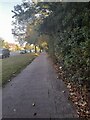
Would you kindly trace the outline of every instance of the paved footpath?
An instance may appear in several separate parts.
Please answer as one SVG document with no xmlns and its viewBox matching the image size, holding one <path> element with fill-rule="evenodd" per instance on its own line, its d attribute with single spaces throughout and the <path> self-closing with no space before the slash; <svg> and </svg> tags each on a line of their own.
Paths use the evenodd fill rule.
<svg viewBox="0 0 90 120">
<path fill-rule="evenodd" d="M 10 82 L 3 88 L 2 97 L 3 102 L 2 104 L 3 108 L 2 110 L 4 119 L 5 118 L 73 118 L 77 116 L 77 115 L 74 108 L 72 104 L 68 99 L 68 91 L 65 86 L 62 80 L 58 79 L 57 80 L 57 76 L 56 72 L 46 53 L 40 53 L 42 54 L 38 57 L 29 65 L 18 75 L 14 78 L 13 78 L 11 82 Z M 64 90 L 65 92 L 65 93 L 63 92 Z"/>
</svg>

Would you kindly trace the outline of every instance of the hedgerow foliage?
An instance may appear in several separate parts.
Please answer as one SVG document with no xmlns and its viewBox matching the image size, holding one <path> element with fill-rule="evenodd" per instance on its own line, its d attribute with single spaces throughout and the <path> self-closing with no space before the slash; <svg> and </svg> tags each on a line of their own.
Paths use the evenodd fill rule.
<svg viewBox="0 0 90 120">
<path fill-rule="evenodd" d="M 82 85 L 87 84 L 89 85 L 90 81 L 90 4 L 88 3 L 43 3 L 43 6 L 48 6 L 48 9 L 52 11 L 50 15 L 46 18 L 42 24 L 40 29 L 43 33 L 48 35 L 49 37 L 48 46 L 49 44 L 49 53 L 54 56 L 53 57 L 57 59 L 57 63 L 58 61 L 63 67 L 63 68 L 66 72 L 67 78 L 72 81 L 78 83 Z"/>
</svg>

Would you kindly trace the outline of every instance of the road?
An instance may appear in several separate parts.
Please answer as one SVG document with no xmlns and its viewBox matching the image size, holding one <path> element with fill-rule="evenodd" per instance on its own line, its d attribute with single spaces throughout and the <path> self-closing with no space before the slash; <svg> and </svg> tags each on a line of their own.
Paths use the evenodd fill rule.
<svg viewBox="0 0 90 120">
<path fill-rule="evenodd" d="M 15 56 L 20 55 L 19 51 L 14 51 L 16 52 L 10 52 L 10 56 Z"/>
<path fill-rule="evenodd" d="M 20 55 L 19 51 L 16 51 L 12 52 L 11 50 L 10 54 L 10 58 L 11 56 L 15 56 Z M 0 56 L 0 59 L 2 59 L 2 56 Z M 8 58 L 8 57 L 7 56 L 7 58 Z"/>
<path fill-rule="evenodd" d="M 3 118 L 73 118 L 77 117 L 77 115 L 74 107 L 73 106 L 72 102 L 68 100 L 68 90 L 67 90 L 65 85 L 62 80 L 58 79 L 57 78 L 57 74 L 54 68 L 53 67 L 52 63 L 49 59 L 46 53 L 43 53 L 38 57 L 29 65 L 17 76 L 3 88 L 2 93 L 2 106 Z"/>
</svg>

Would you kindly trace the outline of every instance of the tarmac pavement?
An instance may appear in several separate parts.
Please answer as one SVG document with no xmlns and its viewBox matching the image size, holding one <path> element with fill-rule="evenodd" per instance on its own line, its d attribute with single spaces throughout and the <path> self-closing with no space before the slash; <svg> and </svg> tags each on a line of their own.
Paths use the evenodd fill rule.
<svg viewBox="0 0 90 120">
<path fill-rule="evenodd" d="M 73 106 L 72 102 L 68 100 L 68 91 L 65 85 L 62 80 L 58 79 L 57 78 L 57 74 L 53 66 L 46 53 L 40 53 L 42 54 L 38 57 L 29 65 L 19 74 L 14 78 L 13 78 L 11 82 L 10 82 L 3 88 L 2 93 L 2 114 L 3 118 L 77 118 L 77 115 L 74 107 Z"/>
</svg>

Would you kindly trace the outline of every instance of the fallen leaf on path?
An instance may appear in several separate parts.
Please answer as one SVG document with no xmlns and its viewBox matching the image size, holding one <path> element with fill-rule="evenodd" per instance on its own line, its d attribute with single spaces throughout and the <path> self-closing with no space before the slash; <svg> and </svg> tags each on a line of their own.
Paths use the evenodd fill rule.
<svg viewBox="0 0 90 120">
<path fill-rule="evenodd" d="M 61 65 L 59 68 L 60 69 L 62 69 Z"/>
<path fill-rule="evenodd" d="M 86 111 L 86 114 L 90 114 L 90 112 L 88 111 Z"/>
<path fill-rule="evenodd" d="M 67 88 L 71 88 L 71 85 L 67 85 Z"/>
<path fill-rule="evenodd" d="M 14 112 L 16 112 L 16 109 L 13 109 Z"/>
<path fill-rule="evenodd" d="M 35 116 L 38 114 L 36 113 L 32 114 Z"/>
<path fill-rule="evenodd" d="M 70 93 L 71 97 L 72 96 L 76 94 L 73 92 Z"/>
<path fill-rule="evenodd" d="M 32 106 L 35 106 L 35 103 L 32 103 Z"/>
<path fill-rule="evenodd" d="M 72 92 L 73 92 L 73 89 L 70 88 L 69 91 Z"/>
<path fill-rule="evenodd" d="M 87 104 L 86 101 L 81 102 L 83 103 L 79 103 L 79 105 L 83 107 Z"/>
<path fill-rule="evenodd" d="M 75 105 L 79 104 L 77 103 L 79 102 L 75 102 Z"/>
<path fill-rule="evenodd" d="M 59 78 L 57 75 L 57 80 Z"/>
<path fill-rule="evenodd" d="M 84 87 L 80 85 L 68 80 L 67 75 L 65 71 L 63 71 L 63 69 L 59 63 L 58 65 L 58 61 L 55 65 L 55 69 L 56 69 L 58 74 L 57 79 L 60 78 L 63 80 L 67 87 L 69 91 L 69 95 L 68 100 L 72 100 L 72 101 L 74 104 L 76 108 L 77 116 L 80 118 L 90 118 L 90 114 L 89 103 L 90 103 L 88 97 L 87 98 L 88 94 L 86 93 L 88 93 L 86 88 L 84 85 Z M 62 91 L 63 94 L 65 91 Z"/>
</svg>

